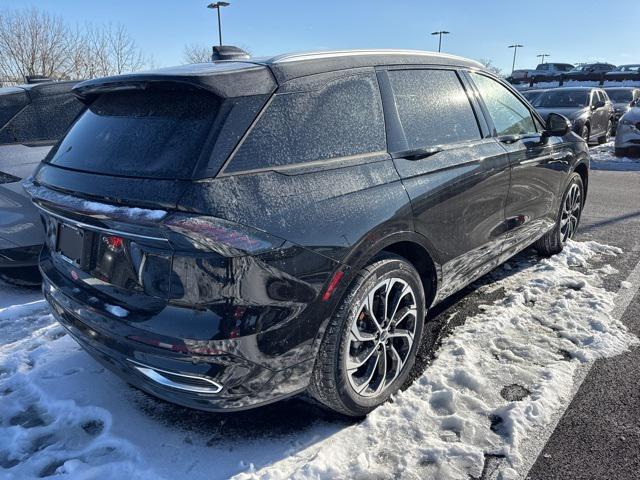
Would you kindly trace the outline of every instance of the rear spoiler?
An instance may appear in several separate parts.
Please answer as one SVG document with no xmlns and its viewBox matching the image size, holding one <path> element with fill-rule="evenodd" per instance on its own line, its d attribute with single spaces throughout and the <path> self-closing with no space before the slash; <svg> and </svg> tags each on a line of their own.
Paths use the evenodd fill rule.
<svg viewBox="0 0 640 480">
<path fill-rule="evenodd" d="M 253 63 L 238 61 L 222 61 L 210 63 L 180 66 L 145 72 L 126 74 L 89 80 L 78 84 L 73 89 L 74 94 L 84 103 L 91 103 L 96 96 L 109 92 L 132 90 L 145 90 L 151 87 L 168 88 L 172 85 L 177 87 L 202 89 L 222 98 L 272 94 L 277 89 L 277 84 L 269 68 Z"/>
</svg>

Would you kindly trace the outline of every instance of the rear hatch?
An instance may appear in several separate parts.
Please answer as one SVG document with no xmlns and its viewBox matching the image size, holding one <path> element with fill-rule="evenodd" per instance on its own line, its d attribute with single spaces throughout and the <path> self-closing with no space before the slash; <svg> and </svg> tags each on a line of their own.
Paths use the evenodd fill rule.
<svg viewBox="0 0 640 480">
<path fill-rule="evenodd" d="M 218 170 L 276 86 L 265 68 L 271 82 L 242 90 L 231 74 L 254 69 L 254 65 L 221 68 L 223 79 L 216 83 L 216 66 L 207 66 L 207 72 L 143 74 L 87 82 L 76 87 L 78 94 L 88 106 L 66 135 L 51 151 L 34 176 L 25 185 L 45 219 L 46 242 L 41 265 L 45 274 L 60 275 L 88 290 L 115 316 L 133 306 L 142 314 L 160 310 L 169 300 L 185 297 L 184 269 L 198 270 L 205 264 L 224 278 L 227 259 L 246 254 L 264 241 L 251 239 L 227 222 L 210 219 L 197 222 L 191 217 L 174 211 L 185 188 L 196 178 Z M 202 304 L 219 300 L 220 296 L 209 289 L 209 295 L 196 297 L 194 304 Z M 209 232 L 205 246 L 198 231 L 203 228 Z"/>
</svg>

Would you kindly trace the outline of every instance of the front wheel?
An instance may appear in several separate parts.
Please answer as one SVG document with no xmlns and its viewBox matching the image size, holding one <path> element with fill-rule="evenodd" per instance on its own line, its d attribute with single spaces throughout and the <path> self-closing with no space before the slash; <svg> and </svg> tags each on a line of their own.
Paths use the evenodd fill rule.
<svg viewBox="0 0 640 480">
<path fill-rule="evenodd" d="M 601 144 L 607 143 L 611 141 L 612 122 L 610 119 L 607 124 L 605 134 L 603 135 L 598 138 L 598 143 Z"/>
<path fill-rule="evenodd" d="M 327 408 L 349 416 L 364 416 L 384 402 L 405 383 L 415 362 L 416 354 L 422 337 L 426 306 L 421 279 L 413 265 L 403 258 L 395 255 L 386 254 L 377 258 L 359 272 L 341 301 L 334 316 L 329 322 L 318 354 L 309 389 L 309 393 Z"/>
<path fill-rule="evenodd" d="M 541 255 L 550 256 L 561 252 L 566 242 L 574 236 L 579 224 L 584 203 L 584 188 L 582 180 L 579 174 L 573 173 L 563 196 L 555 226 L 533 245 Z"/>
<path fill-rule="evenodd" d="M 582 127 L 580 135 L 587 144 L 589 143 L 590 135 L 590 129 L 589 125 L 586 124 Z"/>
</svg>

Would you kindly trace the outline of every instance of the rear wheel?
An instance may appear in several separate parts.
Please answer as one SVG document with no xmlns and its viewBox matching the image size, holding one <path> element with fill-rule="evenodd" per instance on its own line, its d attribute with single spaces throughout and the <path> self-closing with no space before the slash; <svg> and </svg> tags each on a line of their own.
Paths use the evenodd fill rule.
<svg viewBox="0 0 640 480">
<path fill-rule="evenodd" d="M 416 353 L 422 336 L 426 308 L 422 284 L 417 270 L 405 259 L 394 255 L 386 254 L 377 258 L 359 272 L 341 302 L 325 333 L 312 376 L 309 393 L 327 408 L 349 416 L 364 416 L 385 401 L 404 384 L 415 362 Z"/>
<path fill-rule="evenodd" d="M 590 135 L 590 128 L 588 124 L 586 124 L 582 127 L 580 136 L 585 140 L 585 142 L 589 143 Z"/>
<path fill-rule="evenodd" d="M 563 196 L 557 220 L 554 228 L 537 241 L 534 246 L 541 255 L 550 256 L 561 252 L 566 242 L 572 238 L 577 230 L 579 223 L 584 202 L 584 189 L 581 176 L 574 172 Z"/>
</svg>

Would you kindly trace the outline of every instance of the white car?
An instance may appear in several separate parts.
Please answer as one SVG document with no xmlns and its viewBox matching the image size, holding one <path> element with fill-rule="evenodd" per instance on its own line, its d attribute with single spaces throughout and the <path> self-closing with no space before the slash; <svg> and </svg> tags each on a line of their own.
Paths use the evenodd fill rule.
<svg viewBox="0 0 640 480">
<path fill-rule="evenodd" d="M 626 156 L 635 151 L 636 153 L 640 152 L 640 101 L 634 107 L 629 109 L 619 120 L 616 132 L 615 141 L 615 156 Z"/>
</svg>

